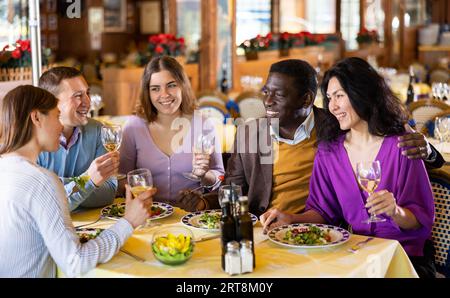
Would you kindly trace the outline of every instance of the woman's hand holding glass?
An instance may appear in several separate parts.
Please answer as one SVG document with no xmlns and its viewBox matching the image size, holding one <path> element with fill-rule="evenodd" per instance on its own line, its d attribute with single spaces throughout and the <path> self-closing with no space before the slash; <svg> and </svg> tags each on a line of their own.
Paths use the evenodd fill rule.
<svg viewBox="0 0 450 298">
<path fill-rule="evenodd" d="M 380 162 L 377 160 L 372 162 L 358 162 L 357 165 L 356 171 L 358 182 L 362 189 L 368 193 L 368 197 L 371 197 L 380 182 L 381 178 L 381 167 Z M 363 221 L 363 223 L 368 223 L 368 224 L 376 222 L 383 222 L 387 219 L 377 217 L 376 214 L 369 211 L 370 215 L 369 219 Z M 372 202 L 372 207 L 374 204 Z"/>
<path fill-rule="evenodd" d="M 148 191 L 152 191 L 152 195 L 157 192 L 153 187 L 153 181 L 152 176 L 150 170 L 143 168 L 128 172 L 127 176 L 128 186 L 133 197 L 137 198 L 141 196 L 141 194 L 148 193 Z M 149 213 L 149 218 L 151 215 L 151 209 L 153 201 L 151 201 L 149 205 L 147 205 Z M 144 226 L 147 227 L 152 225 L 148 217 L 147 222 Z"/>
<path fill-rule="evenodd" d="M 383 213 L 391 217 L 396 215 L 398 212 L 398 205 L 396 204 L 396 200 L 392 193 L 385 190 L 380 190 L 382 191 L 375 192 L 370 196 L 368 198 L 365 207 L 368 208 L 369 213 L 374 215 L 383 214 Z"/>
<path fill-rule="evenodd" d="M 130 186 L 126 184 L 126 202 L 125 213 L 124 218 L 135 228 L 146 223 L 147 219 L 151 216 L 151 207 L 153 203 L 152 196 L 156 193 L 156 189 L 152 188 L 140 193 L 140 194 L 133 199 Z"/>
<path fill-rule="evenodd" d="M 214 136 L 201 134 L 197 138 L 193 148 L 193 157 L 192 172 L 188 173 L 183 173 L 183 176 L 188 179 L 194 181 L 201 181 L 201 180 L 209 170 L 210 156 L 214 150 L 214 143 L 215 139 Z"/>
<path fill-rule="evenodd" d="M 152 176 L 150 170 L 143 168 L 139 169 L 138 169 L 128 172 L 127 177 L 128 184 L 132 193 L 133 197 L 137 197 L 138 196 L 142 193 L 153 188 L 153 181 Z"/>
</svg>

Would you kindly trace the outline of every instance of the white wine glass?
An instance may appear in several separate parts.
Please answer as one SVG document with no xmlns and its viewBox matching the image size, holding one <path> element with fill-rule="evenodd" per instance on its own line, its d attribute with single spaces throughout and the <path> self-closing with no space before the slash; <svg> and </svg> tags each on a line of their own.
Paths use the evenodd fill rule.
<svg viewBox="0 0 450 298">
<path fill-rule="evenodd" d="M 201 178 L 194 174 L 194 165 L 196 156 L 206 154 L 211 154 L 213 149 L 215 140 L 214 136 L 210 135 L 208 135 L 200 134 L 197 138 L 194 144 L 193 151 L 193 168 L 191 172 L 186 172 L 182 173 L 184 177 L 192 181 L 196 181 L 197 182 L 201 181 Z"/>
<path fill-rule="evenodd" d="M 435 131 L 435 135 L 439 140 L 439 145 L 437 149 L 442 152 L 443 143 L 447 141 L 450 133 L 450 118 L 446 116 L 442 116 L 444 117 L 437 117 L 435 120 L 435 128 L 434 133 Z"/>
<path fill-rule="evenodd" d="M 153 186 L 153 181 L 152 176 L 150 170 L 149 170 L 145 168 L 141 168 L 139 169 L 133 170 L 127 173 L 127 181 L 133 196 L 134 199 L 142 193 L 152 188 Z"/>
<path fill-rule="evenodd" d="M 135 198 L 144 192 L 152 188 L 153 188 L 153 181 L 151 171 L 145 168 L 141 168 L 139 169 L 133 170 L 127 173 L 127 181 L 131 191 L 133 198 Z M 151 226 L 151 220 L 148 218 L 145 227 Z"/>
<path fill-rule="evenodd" d="M 376 161 L 364 162 L 357 162 L 357 176 L 358 182 L 362 189 L 367 192 L 369 197 L 371 196 L 378 186 L 380 182 L 381 178 L 381 168 L 380 163 L 377 159 Z M 376 222 L 383 222 L 387 220 L 385 218 L 381 218 L 377 216 L 373 213 L 371 213 L 369 219 L 363 221 L 363 223 L 368 223 L 368 224 Z"/>
<path fill-rule="evenodd" d="M 103 145 L 108 152 L 112 152 L 118 150 L 120 146 L 122 139 L 122 129 L 120 125 L 104 125 L 106 126 L 102 126 L 101 133 L 101 137 Z"/>
<path fill-rule="evenodd" d="M 109 152 L 117 151 L 119 148 L 121 144 L 122 138 L 122 127 L 119 125 L 104 125 L 101 129 L 101 137 L 102 143 L 106 150 Z M 124 174 L 119 174 L 115 177 L 118 179 L 122 179 L 126 177 Z"/>
</svg>

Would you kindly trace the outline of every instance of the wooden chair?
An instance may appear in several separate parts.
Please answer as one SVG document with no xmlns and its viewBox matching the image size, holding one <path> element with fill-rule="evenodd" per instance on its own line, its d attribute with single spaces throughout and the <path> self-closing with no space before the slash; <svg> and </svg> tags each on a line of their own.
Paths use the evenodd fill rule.
<svg viewBox="0 0 450 298">
<path fill-rule="evenodd" d="M 245 91 L 236 97 L 235 101 L 239 107 L 240 114 L 243 119 L 246 120 L 250 118 L 260 118 L 265 117 L 265 108 L 262 95 L 260 92 L 252 91 Z"/>
<path fill-rule="evenodd" d="M 214 118 L 218 119 L 221 123 L 224 123 L 226 116 L 228 112 L 225 106 L 215 101 L 206 101 L 206 100 L 200 103 L 199 102 L 199 107 L 200 111 L 204 117 L 209 118 Z"/>
<path fill-rule="evenodd" d="M 430 72 L 430 83 L 445 83 L 449 82 L 450 78 L 450 75 L 448 71 L 444 69 L 436 69 Z"/>
<path fill-rule="evenodd" d="M 413 117 L 416 122 L 416 129 L 421 132 L 425 124 L 429 120 L 434 119 L 436 115 L 450 108 L 450 106 L 443 102 L 433 99 L 427 100 L 421 100 L 414 102 L 410 104 L 409 109 Z"/>
<path fill-rule="evenodd" d="M 437 271 L 447 277 L 450 277 L 450 260 L 449 256 L 450 252 L 450 173 L 445 170 L 436 170 L 430 171 L 429 175 L 433 193 L 435 205 L 435 221 L 432 230 L 432 236 L 436 252 L 435 253 L 435 259 Z"/>
<path fill-rule="evenodd" d="M 197 96 L 197 101 L 200 106 L 203 102 L 214 102 L 224 107 L 225 107 L 229 99 L 228 98 L 225 94 L 216 90 L 205 90 L 200 92 L 199 92 Z"/>
</svg>

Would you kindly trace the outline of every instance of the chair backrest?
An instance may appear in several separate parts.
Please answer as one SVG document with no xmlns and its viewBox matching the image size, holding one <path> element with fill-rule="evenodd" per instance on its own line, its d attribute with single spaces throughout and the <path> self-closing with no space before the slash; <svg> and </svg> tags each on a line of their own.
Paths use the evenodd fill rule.
<svg viewBox="0 0 450 298">
<path fill-rule="evenodd" d="M 421 100 L 414 102 L 410 104 L 409 109 L 416 123 L 416 129 L 421 132 L 423 127 L 428 120 L 434 119 L 436 115 L 450 108 L 450 106 L 443 102 L 433 99 L 427 100 Z"/>
<path fill-rule="evenodd" d="M 450 75 L 448 71 L 443 69 L 436 69 L 430 72 L 430 83 L 437 83 L 442 82 L 440 83 L 445 83 L 449 82 L 450 78 Z"/>
<path fill-rule="evenodd" d="M 204 117 L 209 118 L 214 118 L 218 119 L 221 123 L 224 123 L 225 118 L 228 112 L 225 106 L 218 103 L 214 101 L 204 101 L 200 103 L 199 102 L 199 107 L 200 111 Z"/>
<path fill-rule="evenodd" d="M 197 94 L 197 102 L 200 106 L 203 102 L 214 102 L 224 107 L 225 107 L 228 100 L 228 96 L 223 93 L 215 90 L 204 90 L 206 91 L 202 91 Z"/>
<path fill-rule="evenodd" d="M 450 252 L 450 173 L 445 170 L 435 170 L 430 172 L 430 180 L 434 197 L 435 207 L 435 221 L 432 230 L 432 236 L 436 252 L 435 253 L 435 260 L 438 272 L 443 274 L 447 277 L 450 277 L 450 260 L 449 256 Z"/>
<path fill-rule="evenodd" d="M 260 92 L 252 91 L 245 91 L 238 96 L 234 101 L 238 104 L 241 117 L 245 120 L 252 118 L 260 118 L 265 116 L 265 109 L 263 100 Z"/>
</svg>

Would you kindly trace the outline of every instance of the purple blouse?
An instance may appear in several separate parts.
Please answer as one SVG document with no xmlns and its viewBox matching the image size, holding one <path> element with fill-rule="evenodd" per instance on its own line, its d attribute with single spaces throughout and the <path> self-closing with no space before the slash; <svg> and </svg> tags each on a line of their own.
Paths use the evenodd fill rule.
<svg viewBox="0 0 450 298">
<path fill-rule="evenodd" d="M 349 159 L 343 144 L 345 136 L 341 136 L 336 143 L 329 144 L 321 143 L 316 154 L 310 185 L 310 193 L 306 203 L 306 210 L 314 209 L 330 224 L 337 225 L 343 221 L 351 225 L 354 233 L 364 235 L 372 235 L 376 237 L 398 240 L 409 256 L 422 256 L 425 240 L 429 238 L 434 220 L 434 202 L 429 179 L 422 160 L 410 160 L 401 154 L 401 150 L 397 146 L 397 136 L 385 137 L 376 159 L 380 161 L 381 169 L 381 180 L 376 191 L 387 190 L 393 193 L 399 206 L 409 209 L 416 217 L 422 226 L 416 230 L 404 230 L 399 227 L 392 218 L 384 214 L 378 215 L 385 218 L 386 222 L 366 224 L 361 222 L 369 217 L 368 210 L 364 206 L 368 195 L 360 189 Z"/>
<path fill-rule="evenodd" d="M 137 116 L 130 117 L 124 128 L 122 141 L 120 149 L 120 172 L 125 174 L 132 170 L 139 168 L 146 168 L 151 171 L 154 185 L 158 190 L 154 197 L 155 201 L 165 202 L 171 204 L 179 200 L 179 191 L 186 189 L 190 189 L 200 186 L 199 182 L 192 181 L 184 177 L 182 172 L 192 172 L 192 144 L 199 134 L 215 134 L 215 152 L 211 155 L 210 168 L 216 176 L 216 188 L 220 183 L 217 176 L 224 175 L 224 170 L 222 158 L 220 151 L 220 141 L 214 128 L 211 122 L 194 113 L 190 122 L 186 119 L 182 118 L 184 122 L 180 123 L 186 131 L 185 138 L 180 134 L 174 137 L 175 142 L 183 139 L 182 145 L 169 157 L 161 151 L 154 142 L 149 130 L 147 121 Z"/>
</svg>

